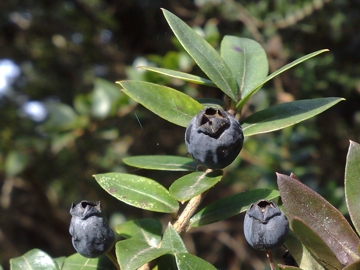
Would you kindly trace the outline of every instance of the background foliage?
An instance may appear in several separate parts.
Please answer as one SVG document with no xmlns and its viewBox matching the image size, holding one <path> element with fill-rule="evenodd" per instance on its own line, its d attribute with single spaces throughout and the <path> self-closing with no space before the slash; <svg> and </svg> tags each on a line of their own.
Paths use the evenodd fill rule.
<svg viewBox="0 0 360 270">
<path fill-rule="evenodd" d="M 207 86 L 197 86 L 138 70 L 134 66 L 148 64 L 202 75 L 190 58 L 176 42 L 161 13 L 160 7 L 168 9 L 200 32 L 215 48 L 225 34 L 251 38 L 261 43 L 267 51 L 271 72 L 289 62 L 314 51 L 328 47 L 330 51 L 291 69 L 266 85 L 251 101 L 244 114 L 281 102 L 316 97 L 339 96 L 347 99 L 315 118 L 277 132 L 247 138 L 239 159 L 226 170 L 225 178 L 217 186 L 217 192 L 209 192 L 204 204 L 236 192 L 259 187 L 276 188 L 275 171 L 287 174 L 293 172 L 309 186 L 319 192 L 339 209 L 345 211 L 343 185 L 345 161 L 349 140 L 360 141 L 360 112 L 359 51 L 360 35 L 357 30 L 359 23 L 360 4 L 351 0 L 316 1 L 245 1 L 219 0 L 175 1 L 147 0 L 129 1 L 4 1 L 0 3 L 0 59 L 11 59 L 20 69 L 21 73 L 10 87 L 0 92 L 0 179 L 1 183 L 0 214 L 0 263 L 6 270 L 9 258 L 18 256 L 33 248 L 42 249 L 54 257 L 73 254 L 68 228 L 70 219 L 69 210 L 71 203 L 84 199 L 101 201 L 105 210 L 113 220 L 151 217 L 149 212 L 134 209 L 110 197 L 99 187 L 92 175 L 111 171 L 128 172 L 160 180 L 167 187 L 183 173 L 178 172 L 171 175 L 157 171 L 138 170 L 123 165 L 122 159 L 127 156 L 154 154 L 187 156 L 183 140 L 184 129 L 166 122 L 128 99 L 113 82 L 125 78 L 145 80 L 171 86 L 195 97 L 216 96 L 220 93 Z M 263 268 L 263 256 L 247 246 L 242 233 L 242 215 L 225 221 L 194 230 L 185 239 L 189 251 L 207 260 L 219 268 L 235 269 Z M 40 101 L 49 114 L 46 120 L 38 122 L 26 108 L 30 101 Z"/>
</svg>

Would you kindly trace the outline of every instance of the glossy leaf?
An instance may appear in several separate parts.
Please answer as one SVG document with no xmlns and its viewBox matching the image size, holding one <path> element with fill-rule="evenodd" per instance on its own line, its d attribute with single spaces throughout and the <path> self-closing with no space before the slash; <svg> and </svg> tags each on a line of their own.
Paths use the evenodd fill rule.
<svg viewBox="0 0 360 270">
<path fill-rule="evenodd" d="M 296 179 L 282 174 L 277 174 L 277 181 L 286 214 L 290 221 L 295 217 L 299 218 L 317 234 L 329 247 L 339 260 L 341 264 L 346 265 L 360 258 L 360 255 L 356 252 L 360 242 L 358 237 L 342 214 L 334 207 L 322 197 L 314 191 Z"/>
<path fill-rule="evenodd" d="M 239 87 L 239 92 L 236 94 L 237 100 L 240 100 L 241 96 L 246 95 L 255 87 L 262 83 L 268 74 L 269 67 L 266 52 L 259 43 L 251 39 L 232 36 L 225 36 L 221 43 L 221 55 L 232 71 Z"/>
<path fill-rule="evenodd" d="M 211 172 L 194 172 L 190 174 L 184 176 L 175 181 L 170 187 L 169 190 L 170 194 L 180 202 L 184 202 L 204 192 L 214 186 L 218 182 L 220 181 L 223 175 L 223 170 L 216 170 Z"/>
<path fill-rule="evenodd" d="M 120 173 L 107 173 L 103 174 L 93 175 L 102 188 L 119 200 L 130 205 L 143 209 L 157 212 L 170 213 L 175 213 L 178 209 L 178 203 L 168 192 L 164 187 L 157 182 L 151 179 L 130 174 Z"/>
<path fill-rule="evenodd" d="M 289 251 L 291 255 L 295 260 L 298 265 L 301 269 L 322 270 L 326 270 L 324 269 L 326 268 L 317 261 L 315 259 L 307 249 L 299 240 L 292 230 L 290 230 L 285 243 L 285 246 Z"/>
<path fill-rule="evenodd" d="M 127 165 L 139 168 L 155 170 L 178 171 L 196 171 L 197 165 L 191 158 L 175 156 L 161 155 L 149 155 L 147 156 L 135 156 L 124 158 L 123 161 Z"/>
<path fill-rule="evenodd" d="M 66 257 L 64 256 L 60 257 L 54 258 L 53 259 L 57 265 L 59 269 L 63 269 L 62 268 L 66 259 Z"/>
<path fill-rule="evenodd" d="M 179 234 L 178 234 L 174 228 L 171 223 L 169 223 L 167 229 L 165 230 L 163 238 L 161 247 L 164 248 L 171 250 L 171 252 L 175 254 L 176 253 L 187 252 L 187 250 L 183 241 Z"/>
<path fill-rule="evenodd" d="M 184 48 L 194 60 L 197 64 L 213 83 L 214 83 L 228 96 L 236 102 L 236 95 L 238 87 L 233 74 L 229 67 L 224 60 L 215 49 L 184 22 L 176 16 L 167 10 L 163 9 L 164 16 L 179 41 Z"/>
<path fill-rule="evenodd" d="M 244 134 L 244 136 L 249 136 L 257 134 L 269 132 L 281 129 L 295 124 L 310 118 L 328 109 L 344 99 L 335 97 L 330 97 L 328 98 L 322 98 L 306 100 L 302 100 L 279 104 L 255 113 L 243 120 L 242 126 Z"/>
<path fill-rule="evenodd" d="M 78 121 L 78 116 L 74 110 L 68 105 L 61 103 L 53 102 L 49 102 L 45 105 L 48 111 L 48 117 L 47 119 L 41 126 L 42 129 L 53 131 L 66 130 L 73 128 L 76 124 L 77 119 Z"/>
<path fill-rule="evenodd" d="M 155 67 L 143 66 L 139 66 L 139 68 L 149 71 L 151 71 L 168 76 L 178 79 L 197 84 L 210 86 L 213 87 L 217 87 L 212 81 L 201 77 L 183 72 L 167 69 Z"/>
<path fill-rule="evenodd" d="M 330 51 L 328 49 L 324 49 L 309 54 L 302 57 L 286 65 L 273 73 L 266 77 L 266 79 L 257 86 L 254 87 L 247 95 L 243 95 L 242 100 L 240 100 L 236 106 L 239 109 L 243 108 L 243 107 L 250 98 L 252 96 L 261 88 L 264 84 L 280 74 L 297 65 L 320 54 L 324 52 Z"/>
<path fill-rule="evenodd" d="M 324 241 L 308 226 L 300 219 L 295 216 L 292 220 L 291 225 L 294 232 L 303 245 L 305 246 L 316 259 L 320 263 L 325 266 L 326 269 L 342 269 L 342 266 L 334 254 Z"/>
<path fill-rule="evenodd" d="M 39 270 L 59 270 L 58 266 L 54 260 L 46 253 L 38 249 L 32 249 L 23 255 L 19 257 L 11 259 L 10 262 L 10 268 L 13 270 L 23 269 L 32 270 L 30 269 Z"/>
<path fill-rule="evenodd" d="M 161 222 L 157 219 L 149 218 L 144 218 L 146 219 L 131 220 L 118 225 L 114 228 L 117 233 L 125 238 L 136 238 L 141 239 L 146 242 L 150 246 L 157 247 L 161 240 L 162 232 L 162 226 Z"/>
<path fill-rule="evenodd" d="M 231 195 L 218 200 L 202 209 L 190 219 L 190 227 L 197 227 L 213 223 L 222 220 L 229 218 L 235 215 L 246 211 L 250 204 L 255 202 L 261 199 L 267 200 L 271 200 L 279 197 L 279 192 L 276 190 L 259 189 L 257 190 L 252 190 Z"/>
<path fill-rule="evenodd" d="M 116 268 L 109 258 L 105 255 L 101 256 L 102 257 L 92 259 L 84 257 L 77 253 L 72 255 L 67 258 L 66 259 L 63 266 L 60 270 L 116 270 Z"/>
<path fill-rule="evenodd" d="M 189 253 L 176 253 L 175 255 L 177 267 L 178 267 L 178 270 L 198 270 L 202 269 L 211 270 L 217 270 L 215 267 L 208 262 L 196 256 Z"/>
<path fill-rule="evenodd" d="M 360 234 L 360 213 L 359 209 L 360 201 L 359 193 L 360 187 L 360 146 L 357 142 L 350 141 L 350 145 L 348 151 L 345 170 L 345 196 L 348 209 L 352 222 L 358 234 Z"/>
<path fill-rule="evenodd" d="M 164 248 L 157 248 L 149 245 L 145 242 L 138 239 L 131 239 L 120 241 L 116 243 L 116 255 L 120 266 L 122 270 L 132 270 L 137 269 L 143 265 L 169 252 L 169 250 Z"/>
<path fill-rule="evenodd" d="M 162 118 L 170 122 L 180 126 L 186 127 L 190 121 L 203 107 L 201 104 L 187 95 L 176 90 L 168 87 L 152 83 L 139 81 L 122 81 L 116 82 L 123 87 L 123 91 L 131 98 Z"/>
</svg>

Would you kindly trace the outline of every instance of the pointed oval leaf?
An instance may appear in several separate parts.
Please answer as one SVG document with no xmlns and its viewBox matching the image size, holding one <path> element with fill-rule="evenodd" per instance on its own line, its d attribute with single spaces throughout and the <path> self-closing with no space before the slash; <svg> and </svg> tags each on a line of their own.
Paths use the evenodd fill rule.
<svg viewBox="0 0 360 270">
<path fill-rule="evenodd" d="M 139 68 L 149 71 L 151 71 L 168 76 L 178 79 L 197 84 L 202 85 L 206 85 L 212 87 L 217 87 L 212 81 L 201 77 L 183 72 L 168 69 L 155 67 L 143 66 L 139 66 Z"/>
<path fill-rule="evenodd" d="M 286 214 L 290 221 L 295 217 L 299 218 L 315 232 L 329 247 L 339 260 L 341 264 L 346 265 L 356 260 L 360 259 L 360 256 L 357 252 L 357 248 L 360 244 L 360 240 L 347 221 L 339 211 L 321 196 L 298 180 L 282 174 L 277 174 L 277 181 Z"/>
<path fill-rule="evenodd" d="M 237 100 L 240 100 L 241 96 L 246 95 L 257 86 L 263 82 L 268 73 L 269 67 L 266 52 L 259 43 L 253 40 L 246 38 L 242 38 L 234 36 L 225 36 L 221 43 L 221 55 L 232 71 L 239 87 L 239 93 L 236 93 Z"/>
<path fill-rule="evenodd" d="M 198 270 L 202 269 L 211 270 L 217 270 L 217 268 L 216 268 L 208 262 L 196 256 L 189 253 L 176 253 L 175 255 L 177 267 L 178 267 L 178 270 Z"/>
<path fill-rule="evenodd" d="M 172 253 L 188 252 L 183 241 L 179 234 L 178 234 L 174 228 L 171 223 L 169 223 L 167 229 L 165 230 L 163 238 L 161 247 L 164 248 L 166 248 L 172 251 Z"/>
<path fill-rule="evenodd" d="M 106 255 L 100 256 L 102 257 L 92 259 L 84 257 L 77 253 L 66 258 L 63 265 L 62 270 L 116 270 L 116 267 Z"/>
<path fill-rule="evenodd" d="M 175 156 L 165 155 L 149 155 L 147 156 L 135 156 L 124 158 L 123 161 L 127 165 L 139 168 L 155 170 L 178 171 L 196 171 L 197 165 L 196 161 L 195 163 L 191 158 Z"/>
<path fill-rule="evenodd" d="M 187 95 L 176 90 L 168 87 L 151 83 L 139 81 L 122 81 L 116 82 L 123 87 L 123 91 L 134 100 L 164 119 L 170 122 L 180 126 L 186 127 L 190 121 L 203 107 L 201 104 Z"/>
<path fill-rule="evenodd" d="M 161 240 L 162 232 L 162 226 L 161 222 L 157 219 L 149 218 L 144 218 L 146 219 L 131 220 L 118 225 L 114 228 L 117 233 L 125 238 L 136 238 L 141 239 L 145 242 L 150 246 L 157 247 Z"/>
<path fill-rule="evenodd" d="M 255 202 L 261 199 L 270 200 L 274 199 L 279 197 L 279 192 L 276 190 L 258 189 L 234 194 L 216 201 L 217 202 L 212 203 L 201 210 L 190 219 L 190 227 L 197 227 L 209 224 L 232 217 L 233 216 L 246 211 L 250 204 Z"/>
<path fill-rule="evenodd" d="M 131 239 L 120 241 L 116 243 L 116 255 L 120 266 L 122 270 L 132 270 L 137 269 L 143 265 L 171 251 L 164 248 L 157 248 L 149 245 L 145 242 L 138 239 Z"/>
<path fill-rule="evenodd" d="M 261 88 L 264 84 L 280 74 L 293 67 L 303 62 L 320 54 L 324 52 L 330 51 L 328 49 L 324 49 L 309 54 L 302 57 L 288 64 L 271 74 L 262 82 L 259 85 L 254 87 L 251 91 L 246 94 L 248 95 L 243 95 L 242 100 L 240 100 L 236 106 L 239 109 L 243 108 L 243 107 L 250 98 L 252 96 Z"/>
<path fill-rule="evenodd" d="M 46 253 L 38 249 L 32 249 L 23 255 L 19 257 L 11 259 L 10 260 L 10 266 L 12 270 L 23 269 L 32 270 L 30 269 L 38 270 L 42 270 L 40 269 L 47 270 L 57 270 L 59 269 L 55 261 Z"/>
<path fill-rule="evenodd" d="M 175 35 L 181 44 L 197 64 L 213 83 L 214 83 L 228 96 L 233 100 L 237 102 L 236 97 L 238 87 L 233 74 L 229 67 L 224 60 L 216 50 L 204 39 L 179 18 L 167 10 L 163 9 L 164 16 Z"/>
<path fill-rule="evenodd" d="M 290 229 L 288 235 L 286 239 L 285 246 L 289 251 L 292 257 L 293 257 L 297 264 L 301 269 L 322 270 L 326 270 L 324 266 L 322 265 L 317 261 L 315 259 L 307 249 L 299 240 L 292 230 Z"/>
<path fill-rule="evenodd" d="M 168 192 L 164 187 L 157 182 L 151 179 L 130 174 L 120 173 L 106 173 L 104 174 L 100 174 L 94 175 L 96 180 L 104 190 L 121 201 L 128 204 L 139 208 L 156 212 L 171 213 L 177 212 L 178 208 L 178 203 Z"/>
<path fill-rule="evenodd" d="M 220 181 L 223 175 L 223 170 L 215 170 L 211 172 L 195 172 L 184 176 L 175 181 L 170 187 L 169 190 L 170 194 L 179 201 L 184 202 L 204 192 L 214 186 L 218 182 Z"/>
<path fill-rule="evenodd" d="M 328 109 L 344 99 L 336 97 L 330 97 L 328 98 L 322 98 L 306 100 L 302 100 L 279 104 L 255 113 L 243 120 L 242 126 L 244 134 L 244 136 L 249 136 L 257 134 L 269 132 L 281 129 L 295 124 L 310 118 Z"/>
<path fill-rule="evenodd" d="M 360 213 L 359 209 L 360 201 L 359 193 L 360 187 L 360 144 L 356 143 L 357 142 L 350 141 L 347 157 L 345 171 L 345 196 L 348 209 L 352 222 L 358 234 L 360 234 Z"/>
<path fill-rule="evenodd" d="M 291 222 L 292 228 L 294 232 L 303 245 L 305 246 L 316 259 L 320 263 L 325 266 L 326 269 L 342 269 L 342 266 L 334 254 L 324 241 L 308 226 L 300 219 L 296 217 L 294 217 Z"/>
</svg>

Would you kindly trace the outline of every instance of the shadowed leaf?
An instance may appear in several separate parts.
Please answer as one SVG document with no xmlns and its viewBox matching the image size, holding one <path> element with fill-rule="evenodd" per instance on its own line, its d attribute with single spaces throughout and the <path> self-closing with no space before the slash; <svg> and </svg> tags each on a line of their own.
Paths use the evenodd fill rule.
<svg viewBox="0 0 360 270">
<path fill-rule="evenodd" d="M 242 212 L 245 212 L 251 203 L 253 203 L 261 199 L 267 200 L 271 200 L 279 197 L 279 192 L 275 190 L 258 189 L 239 193 L 231 195 L 227 197 L 217 200 L 216 202 L 212 203 L 201 210 L 190 219 L 190 227 L 197 227 L 213 223 L 222 220 L 226 219 Z"/>
<path fill-rule="evenodd" d="M 360 257 L 357 251 L 360 241 L 358 237 L 342 214 L 321 196 L 294 178 L 277 173 L 278 185 L 286 214 L 290 221 L 295 217 L 299 218 L 317 234 L 329 247 L 336 256 L 342 265 L 346 265 L 359 259 Z"/>
<path fill-rule="evenodd" d="M 360 234 L 360 210 L 359 212 L 360 200 L 359 192 L 360 190 L 360 146 L 357 142 L 350 141 L 347 157 L 345 171 L 345 196 L 348 209 L 352 222 L 358 234 Z"/>
<path fill-rule="evenodd" d="M 145 242 L 141 240 L 133 238 L 131 239 L 120 241 L 116 243 L 116 256 L 118 260 L 120 266 L 122 270 L 132 270 L 137 269 L 143 265 L 169 252 L 169 250 L 164 248 L 157 248 L 149 245 Z"/>
<path fill-rule="evenodd" d="M 162 232 L 162 226 L 161 222 L 157 219 L 149 218 L 144 218 L 146 219 L 131 220 L 118 225 L 114 228 L 117 233 L 125 238 L 135 238 L 142 239 L 150 246 L 157 247 L 161 240 Z"/>
<path fill-rule="evenodd" d="M 316 259 L 320 263 L 325 266 L 326 269 L 342 269 L 342 266 L 334 254 L 322 239 L 308 226 L 300 219 L 296 217 L 294 217 L 291 222 L 292 228 L 294 232 L 301 242 L 310 252 Z"/>
</svg>

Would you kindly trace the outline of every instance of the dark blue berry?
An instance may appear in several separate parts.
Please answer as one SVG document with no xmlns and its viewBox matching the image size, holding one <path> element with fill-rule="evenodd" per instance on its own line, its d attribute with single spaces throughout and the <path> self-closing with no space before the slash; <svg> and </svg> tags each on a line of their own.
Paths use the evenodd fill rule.
<svg viewBox="0 0 360 270">
<path fill-rule="evenodd" d="M 221 169 L 231 164 L 238 155 L 242 147 L 244 138 L 242 129 L 240 124 L 233 115 L 220 108 L 206 108 L 201 111 L 192 119 L 187 127 L 185 134 L 185 143 L 189 153 L 199 164 L 211 169 Z"/>
<path fill-rule="evenodd" d="M 287 219 L 283 212 L 279 208 L 274 202 L 265 200 L 262 200 L 250 205 L 246 213 L 244 221 L 244 234 L 247 241 L 253 248 L 260 250 L 268 250 L 275 249 L 281 247 L 284 243 L 286 239 L 289 229 L 289 224 Z"/>
<path fill-rule="evenodd" d="M 106 217 L 102 212 L 100 202 L 94 203 L 84 200 L 76 205 L 73 203 L 70 210 L 70 214 L 72 215 L 69 231 L 72 237 L 72 243 L 76 251 L 85 257 L 90 258 L 98 257 L 108 252 L 113 246 L 115 242 L 115 236 L 113 231 L 109 226 Z"/>
</svg>

